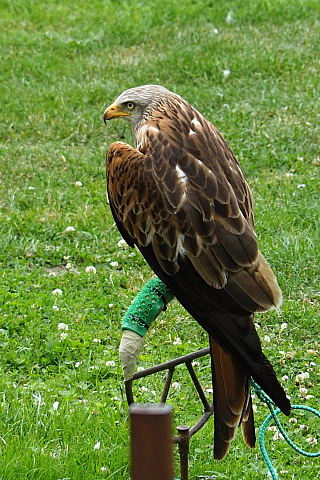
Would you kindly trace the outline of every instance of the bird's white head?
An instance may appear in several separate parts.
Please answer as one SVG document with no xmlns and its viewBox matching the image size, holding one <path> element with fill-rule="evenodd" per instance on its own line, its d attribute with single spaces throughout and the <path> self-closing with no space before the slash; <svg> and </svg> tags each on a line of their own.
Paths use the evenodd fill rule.
<svg viewBox="0 0 320 480">
<path fill-rule="evenodd" d="M 113 104 L 106 109 L 103 117 L 105 122 L 108 120 L 115 118 L 123 118 L 129 121 L 134 133 L 147 117 L 149 112 L 151 111 L 167 98 L 175 94 L 160 85 L 145 85 L 143 86 L 135 87 L 127 90 L 117 97 Z"/>
</svg>

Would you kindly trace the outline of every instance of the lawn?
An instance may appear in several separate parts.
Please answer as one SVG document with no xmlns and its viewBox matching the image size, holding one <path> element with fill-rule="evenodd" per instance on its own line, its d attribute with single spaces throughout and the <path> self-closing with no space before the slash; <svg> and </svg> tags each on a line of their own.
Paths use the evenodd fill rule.
<svg viewBox="0 0 320 480">
<path fill-rule="evenodd" d="M 255 317 L 263 346 L 293 403 L 318 408 L 320 395 L 319 324 L 320 302 L 320 205 L 319 98 L 320 4 L 315 0 L 276 0 L 230 1 L 188 0 L 177 2 L 154 0 L 76 0 L 0 0 L 0 228 L 1 292 L 0 313 L 0 480 L 130 479 L 128 408 L 125 399 L 118 347 L 121 336 L 120 321 L 132 299 L 153 274 L 137 252 L 123 246 L 106 202 L 105 155 L 109 144 L 117 139 L 133 143 L 129 126 L 119 120 L 105 126 L 102 120 L 104 109 L 126 88 L 148 83 L 161 84 L 185 97 L 222 131 L 245 170 L 255 200 L 257 233 L 260 247 L 276 273 L 285 298 L 281 310 Z M 211 420 L 191 441 L 190 478 L 215 473 L 219 479 L 242 480 L 268 478 L 267 468 L 258 449 L 249 451 L 238 434 L 225 461 L 213 462 L 213 424 Z M 207 346 L 207 336 L 174 300 L 148 333 L 138 366 L 147 367 Z M 294 453 L 273 431 L 267 431 L 267 448 L 281 479 L 320 479 L 320 461 Z M 192 425 L 202 407 L 194 401 L 191 385 L 183 369 L 178 369 L 169 402 L 174 408 L 174 422 Z M 319 424 L 313 416 L 295 412 L 296 423 L 286 423 L 291 436 L 303 447 L 314 453 L 320 447 Z M 139 382 L 135 392 L 139 401 L 158 401 L 162 375 Z M 205 386 L 210 387 L 210 371 L 207 358 L 195 367 Z M 256 398 L 256 426 L 261 426 L 269 410 Z"/>
</svg>

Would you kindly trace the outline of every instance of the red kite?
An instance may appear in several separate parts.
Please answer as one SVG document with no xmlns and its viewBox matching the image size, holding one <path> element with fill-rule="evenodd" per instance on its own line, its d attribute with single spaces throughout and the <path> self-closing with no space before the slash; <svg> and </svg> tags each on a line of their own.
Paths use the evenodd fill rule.
<svg viewBox="0 0 320 480">
<path fill-rule="evenodd" d="M 168 287 L 193 318 L 209 333 L 211 350 L 214 404 L 214 457 L 221 460 L 226 454 L 237 429 L 241 423 L 244 440 L 251 448 L 256 444 L 250 387 L 250 378 L 254 379 L 287 416 L 290 412 L 290 402 L 278 381 L 271 365 L 261 349 L 261 344 L 254 325 L 254 314 L 278 307 L 281 303 L 282 295 L 274 274 L 258 248 L 254 225 L 252 196 L 243 172 L 231 149 L 218 130 L 184 99 L 161 86 L 148 85 L 130 89 L 122 93 L 104 113 L 104 120 L 123 117 L 131 123 L 136 148 L 121 142 L 112 143 L 107 154 L 107 177 L 110 206 L 117 226 L 124 239 L 132 248 L 136 245 L 154 272 Z"/>
</svg>

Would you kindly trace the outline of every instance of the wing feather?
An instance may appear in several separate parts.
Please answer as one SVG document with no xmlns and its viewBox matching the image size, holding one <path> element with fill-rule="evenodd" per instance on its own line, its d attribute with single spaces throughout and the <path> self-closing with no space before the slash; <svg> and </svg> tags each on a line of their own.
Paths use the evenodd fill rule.
<svg viewBox="0 0 320 480">
<path fill-rule="evenodd" d="M 214 447 L 214 455 L 216 459 L 222 459 L 226 454 L 229 448 L 230 443 L 236 434 L 236 431 L 242 420 L 247 423 L 249 416 L 252 423 L 246 425 L 244 438 L 249 447 L 254 447 L 255 443 L 255 435 L 250 390 L 247 377 L 240 365 L 233 356 L 223 350 L 211 336 L 210 341 L 212 365 L 213 388 L 215 392 L 214 415 L 215 430 Z"/>
<path fill-rule="evenodd" d="M 165 108 L 152 112 L 143 126 L 143 134 L 139 141 L 141 152 L 121 142 L 116 142 L 110 146 L 107 157 L 108 185 L 109 198 L 119 222 L 138 247 L 146 247 L 149 243 L 154 244 L 155 255 L 162 265 L 165 259 L 174 263 L 173 271 L 178 271 L 181 265 L 177 264 L 178 254 L 189 255 L 194 269 L 201 278 L 211 286 L 219 289 L 228 284 L 228 294 L 253 311 L 264 310 L 278 305 L 281 297 L 277 283 L 272 273 L 260 259 L 253 223 L 253 209 L 252 196 L 241 168 L 230 148 L 216 128 L 186 102 L 181 100 L 180 104 L 170 102 L 170 108 Z M 163 238 L 163 242 L 155 241 L 155 234 Z M 172 270 L 166 265 L 166 271 Z M 230 275 L 231 282 L 226 281 Z M 263 297 L 262 291 L 267 292 Z"/>
</svg>

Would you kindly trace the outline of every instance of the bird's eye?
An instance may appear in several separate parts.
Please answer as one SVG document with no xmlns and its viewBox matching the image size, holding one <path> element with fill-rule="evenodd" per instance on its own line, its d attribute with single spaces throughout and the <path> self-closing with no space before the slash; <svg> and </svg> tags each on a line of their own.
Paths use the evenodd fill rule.
<svg viewBox="0 0 320 480">
<path fill-rule="evenodd" d="M 134 103 L 132 102 L 127 102 L 126 107 L 127 105 L 128 110 L 133 110 L 134 106 Z"/>
</svg>

